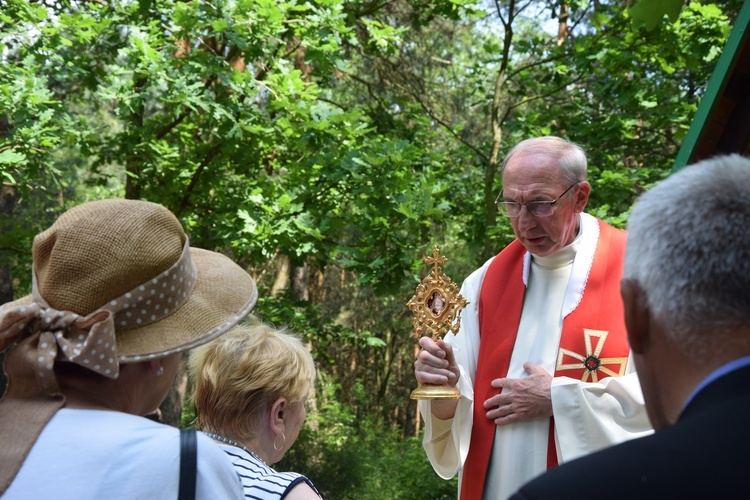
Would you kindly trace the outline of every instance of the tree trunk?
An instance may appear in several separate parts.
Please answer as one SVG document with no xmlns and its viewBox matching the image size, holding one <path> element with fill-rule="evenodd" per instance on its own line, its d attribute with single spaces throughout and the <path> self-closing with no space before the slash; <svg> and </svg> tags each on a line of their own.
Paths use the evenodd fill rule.
<svg viewBox="0 0 750 500">
<path fill-rule="evenodd" d="M 286 289 L 290 281 L 290 260 L 288 256 L 284 255 L 279 255 L 277 259 L 278 263 L 278 267 L 275 279 L 271 289 L 271 296 L 277 296 Z"/>
<path fill-rule="evenodd" d="M 561 4 L 558 19 L 558 33 L 556 42 L 558 46 L 563 44 L 567 38 L 569 33 L 568 29 L 568 25 L 569 11 L 567 4 Z"/>
<path fill-rule="evenodd" d="M 6 183 L 0 187 L 0 232 L 6 232 L 11 228 L 13 214 L 18 198 L 18 192 L 17 187 Z M 0 248 L 0 303 L 5 303 L 13 300 L 13 288 L 11 272 L 11 261 L 12 257 L 9 251 Z"/>
<path fill-rule="evenodd" d="M 0 232 L 7 232 L 12 224 L 12 216 L 18 200 L 18 191 L 17 187 L 6 183 L 0 187 Z M 13 287 L 11 269 L 11 261 L 12 257 L 8 250 L 0 249 L 0 304 L 4 304 L 13 300 Z M 5 354 L 3 351 L 0 355 L 0 395 L 4 394 L 7 385 L 7 381 L 3 368 Z"/>
<path fill-rule="evenodd" d="M 497 211 L 494 201 L 496 196 L 494 185 L 494 181 L 500 165 L 499 156 L 504 122 L 510 109 L 508 98 L 505 94 L 506 72 L 510 59 L 510 53 L 513 37 L 513 13 L 515 2 L 510 2 L 508 20 L 504 24 L 504 32 L 503 49 L 500 67 L 496 78 L 492 104 L 490 112 L 490 124 L 492 136 L 491 152 L 485 173 L 484 197 L 485 201 L 485 225 L 482 261 L 486 260 L 496 253 L 489 236 L 488 228 L 494 225 Z"/>
<path fill-rule="evenodd" d="M 126 172 L 125 199 L 138 200 L 141 198 L 141 187 L 140 172 L 142 163 L 142 159 L 137 151 L 131 151 L 126 160 Z M 134 125 L 133 130 L 140 131 L 143 127 L 144 105 L 141 103 L 135 111 L 131 113 L 130 118 Z M 140 93 L 146 82 L 146 78 L 140 78 L 135 82 L 134 89 L 134 93 Z M 133 144 L 137 144 L 141 141 L 134 141 Z"/>
<path fill-rule="evenodd" d="M 188 379 L 185 356 L 178 367 L 174 383 L 158 410 L 155 420 L 168 425 L 176 427 L 180 427 L 182 411 L 187 389 Z"/>
<path fill-rule="evenodd" d="M 294 298 L 298 300 L 309 300 L 308 279 L 308 268 L 307 264 L 303 262 L 301 263 L 292 262 L 290 270 L 291 286 L 290 290 Z"/>
</svg>

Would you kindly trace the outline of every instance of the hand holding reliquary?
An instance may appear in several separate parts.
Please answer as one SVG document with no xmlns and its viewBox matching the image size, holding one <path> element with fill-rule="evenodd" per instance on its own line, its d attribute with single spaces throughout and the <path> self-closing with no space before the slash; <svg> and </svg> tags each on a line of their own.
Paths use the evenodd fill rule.
<svg viewBox="0 0 750 500">
<path fill-rule="evenodd" d="M 447 262 L 446 258 L 439 255 L 439 248 L 433 247 L 433 256 L 424 258 L 425 263 L 432 266 L 430 274 L 423 279 L 416 289 L 416 293 L 407 304 L 414 316 L 413 320 L 415 335 L 419 338 L 428 334 L 435 342 L 449 331 L 456 334 L 460 327 L 460 312 L 468 303 L 459 293 L 457 285 L 447 276 L 443 273 L 440 264 Z M 460 394 L 456 388 L 446 385 L 422 384 L 410 394 L 412 399 L 460 399 Z"/>
</svg>

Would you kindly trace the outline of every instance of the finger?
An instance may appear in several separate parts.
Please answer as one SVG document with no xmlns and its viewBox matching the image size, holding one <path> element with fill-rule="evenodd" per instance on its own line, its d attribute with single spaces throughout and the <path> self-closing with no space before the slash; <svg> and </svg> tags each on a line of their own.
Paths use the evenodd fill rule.
<svg viewBox="0 0 750 500">
<path fill-rule="evenodd" d="M 499 426 L 511 424 L 520 420 L 519 414 L 514 413 L 509 413 L 508 415 L 494 419 L 494 424 Z"/>
<path fill-rule="evenodd" d="M 446 354 L 445 350 L 433 340 L 429 336 L 424 336 L 419 339 L 419 344 L 422 349 L 436 357 L 441 358 L 445 358 Z"/>
<path fill-rule="evenodd" d="M 429 366 L 440 369 L 448 369 L 450 365 L 450 362 L 442 357 L 436 355 L 427 350 L 424 349 L 419 351 L 417 358 L 417 362 L 427 366 Z"/>
<path fill-rule="evenodd" d="M 448 383 L 450 378 L 455 378 L 455 374 L 447 370 L 434 368 L 428 365 L 421 365 L 415 361 L 415 377 L 420 384 L 440 384 L 440 385 Z"/>
<path fill-rule="evenodd" d="M 507 387 L 512 379 L 502 378 L 497 378 L 499 379 L 494 379 L 491 383 L 491 387 L 496 388 L 502 388 Z"/>
<path fill-rule="evenodd" d="M 444 351 L 446 359 L 452 360 L 455 359 L 453 351 L 453 346 L 449 343 L 443 339 L 439 339 L 437 342 L 438 347 Z"/>
<path fill-rule="evenodd" d="M 523 364 L 523 368 L 527 373 L 532 374 L 536 373 L 545 372 L 546 374 L 546 370 L 539 365 L 534 364 L 530 362 L 526 362 Z"/>
<path fill-rule="evenodd" d="M 444 363 L 448 363 L 444 360 L 437 360 L 437 366 L 432 363 L 426 363 L 419 359 L 414 362 L 415 371 L 417 371 L 429 373 L 440 374 L 444 376 L 448 376 L 453 373 Z M 433 360 L 436 358 L 430 358 Z"/>
<path fill-rule="evenodd" d="M 510 404 L 498 407 L 494 407 L 490 409 L 486 412 L 486 417 L 490 420 L 496 421 L 499 419 L 507 418 L 514 413 Z"/>
<path fill-rule="evenodd" d="M 486 400 L 483 404 L 484 408 L 487 409 L 502 407 L 508 407 L 511 403 L 510 399 L 506 396 L 498 394 L 498 395 L 493 396 Z"/>
</svg>

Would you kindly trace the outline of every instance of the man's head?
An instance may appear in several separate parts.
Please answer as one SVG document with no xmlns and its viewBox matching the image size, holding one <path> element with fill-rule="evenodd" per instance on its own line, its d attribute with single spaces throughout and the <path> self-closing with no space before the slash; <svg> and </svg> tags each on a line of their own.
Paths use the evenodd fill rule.
<svg viewBox="0 0 750 500">
<path fill-rule="evenodd" d="M 513 210 L 519 208 L 506 205 L 515 235 L 528 251 L 537 256 L 547 256 L 563 248 L 574 240 L 578 230 L 579 215 L 585 208 L 590 191 L 590 186 L 586 179 L 587 160 L 584 151 L 575 144 L 560 138 L 549 136 L 525 140 L 514 147 L 505 158 L 501 171 L 503 186 L 500 202 L 509 202 L 523 204 L 531 202 L 555 202 L 546 206 L 552 209 L 551 214 L 546 216 L 535 214 L 529 210 L 529 205 L 521 205 L 517 216 Z"/>
<path fill-rule="evenodd" d="M 736 154 L 703 161 L 672 175 L 642 195 L 633 207 L 628 224 L 628 237 L 622 288 L 627 329 L 652 423 L 658 428 L 672 423 L 678 414 L 685 397 L 700 380 L 713 370 L 733 359 L 750 354 L 750 160 Z"/>
</svg>

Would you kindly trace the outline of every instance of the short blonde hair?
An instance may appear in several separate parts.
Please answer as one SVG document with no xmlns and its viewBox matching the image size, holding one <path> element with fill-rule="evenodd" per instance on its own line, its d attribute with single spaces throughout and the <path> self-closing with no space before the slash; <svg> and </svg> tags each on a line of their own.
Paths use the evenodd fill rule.
<svg viewBox="0 0 750 500">
<path fill-rule="evenodd" d="M 246 323 L 242 323 L 215 340 L 192 350 L 189 356 L 189 371 L 194 384 L 193 398 L 196 409 L 196 428 L 238 439 L 246 439 L 254 437 L 265 414 L 276 400 L 282 397 L 293 403 L 302 403 L 314 393 L 315 365 L 312 356 L 298 336 L 257 320 Z"/>
</svg>

